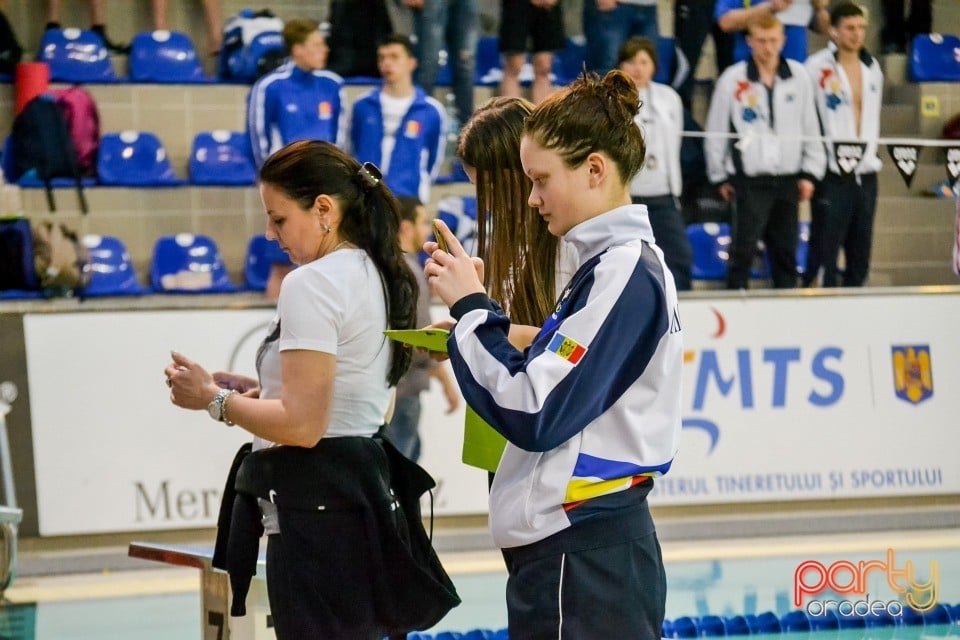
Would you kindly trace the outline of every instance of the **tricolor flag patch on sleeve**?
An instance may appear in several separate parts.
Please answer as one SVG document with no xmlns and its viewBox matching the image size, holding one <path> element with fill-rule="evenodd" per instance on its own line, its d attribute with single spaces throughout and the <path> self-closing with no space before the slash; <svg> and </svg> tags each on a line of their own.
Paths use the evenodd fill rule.
<svg viewBox="0 0 960 640">
<path fill-rule="evenodd" d="M 555 353 L 569 362 L 574 365 L 578 363 L 586 352 L 587 348 L 581 345 L 572 339 L 560 333 L 556 333 L 551 340 L 546 349 Z"/>
</svg>

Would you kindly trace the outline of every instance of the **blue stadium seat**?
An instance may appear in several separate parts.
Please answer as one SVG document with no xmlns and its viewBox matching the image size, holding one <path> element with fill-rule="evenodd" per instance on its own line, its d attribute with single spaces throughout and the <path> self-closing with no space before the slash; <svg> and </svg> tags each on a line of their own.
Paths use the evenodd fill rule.
<svg viewBox="0 0 960 640">
<path fill-rule="evenodd" d="M 498 46 L 498 38 L 493 35 L 479 38 L 477 48 L 475 78 L 475 84 L 483 86 L 495 86 L 499 84 L 503 75 L 501 59 Z"/>
<path fill-rule="evenodd" d="M 101 184 L 112 186 L 176 186 L 184 183 L 174 175 L 161 141 L 154 134 L 147 132 L 126 131 L 119 133 L 104 134 L 101 139 L 97 164 L 98 177 Z"/>
<path fill-rule="evenodd" d="M 184 33 L 159 30 L 157 31 L 140 33 L 133 39 L 129 58 L 130 78 L 133 82 L 156 83 L 205 83 L 213 81 L 204 75 L 193 44 L 189 37 Z"/>
<path fill-rule="evenodd" d="M 676 48 L 674 38 L 670 37 L 662 36 L 658 39 L 657 46 L 657 66 L 655 75 L 653 81 L 659 83 L 669 85 L 673 77 L 676 54 Z"/>
<path fill-rule="evenodd" d="M 798 275 L 802 275 L 805 273 L 807 257 L 809 250 L 810 226 L 810 222 L 804 221 L 799 222 L 797 250 L 796 252 L 797 270 Z"/>
<path fill-rule="evenodd" d="M 672 638 L 674 629 L 673 622 L 668 619 L 664 619 L 662 624 L 661 637 L 664 638 Z"/>
<path fill-rule="evenodd" d="M 722 280 L 726 278 L 729 250 L 731 241 L 729 225 L 725 223 L 700 223 L 687 226 L 687 235 L 693 251 L 693 263 L 691 269 L 691 278 L 701 280 Z"/>
<path fill-rule="evenodd" d="M 244 276 L 247 288 L 258 291 L 264 291 L 269 277 L 270 269 L 273 264 L 281 264 L 288 265 L 292 262 L 276 241 L 268 240 L 262 233 L 252 237 L 248 245 L 245 262 Z"/>
<path fill-rule="evenodd" d="M 90 278 L 87 286 L 78 293 L 83 297 L 142 295 L 145 289 L 138 282 L 136 272 L 127 249 L 122 240 L 111 236 L 87 235 L 82 238 L 83 245 L 87 248 L 90 260 L 89 264 Z"/>
<path fill-rule="evenodd" d="M 256 183 L 256 171 L 250 150 L 249 138 L 243 133 L 223 130 L 217 130 L 209 132 L 200 132 L 194 139 L 189 164 L 190 183 L 197 185 L 219 185 L 223 186 L 250 185 Z"/>
<path fill-rule="evenodd" d="M 913 37 L 910 56 L 910 78 L 916 82 L 960 82 L 960 55 L 956 52 L 960 51 L 960 38 L 953 35 L 931 34 L 923 34 Z"/>
<path fill-rule="evenodd" d="M 556 78 L 556 85 L 565 85 L 576 79 L 582 72 L 586 54 L 586 41 L 584 36 L 575 36 L 566 38 L 566 47 L 555 53 L 552 70 Z"/>
<path fill-rule="evenodd" d="M 50 79 L 54 81 L 76 83 L 109 83 L 117 81 L 106 47 L 101 37 L 93 31 L 70 28 L 66 29 L 47 29 L 43 35 L 37 60 L 48 64 L 50 71 Z"/>
<path fill-rule="evenodd" d="M 230 281 L 220 253 L 214 241 L 209 236 L 181 233 L 181 234 L 159 237 L 155 243 L 151 266 L 151 286 L 154 291 L 162 293 L 220 293 L 233 292 L 238 290 Z"/>
<path fill-rule="evenodd" d="M 827 609 L 819 615 L 809 615 L 810 631 L 832 630 L 839 629 L 839 615 L 832 609 Z"/>
</svg>

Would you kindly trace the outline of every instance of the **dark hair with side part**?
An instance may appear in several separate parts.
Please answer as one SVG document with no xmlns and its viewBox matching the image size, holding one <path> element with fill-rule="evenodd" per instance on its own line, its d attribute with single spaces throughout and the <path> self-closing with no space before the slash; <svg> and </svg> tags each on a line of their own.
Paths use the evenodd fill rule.
<svg viewBox="0 0 960 640">
<path fill-rule="evenodd" d="M 520 98 L 496 97 L 480 106 L 462 129 L 456 155 L 476 171 L 478 247 L 485 264 L 485 286 L 491 298 L 499 302 L 513 322 L 534 326 L 541 325 L 552 309 L 556 301 L 555 279 L 558 239 L 550 234 L 538 211 L 527 203 L 531 184 L 521 165 L 519 150 L 525 120 L 533 110 L 533 104 Z"/>
<path fill-rule="evenodd" d="M 834 6 L 830 11 L 830 23 L 832 27 L 837 27 L 842 19 L 852 17 L 860 17 L 867 18 L 866 12 L 863 7 L 853 2 L 845 1 Z"/>
<path fill-rule="evenodd" d="M 412 196 L 397 196 L 397 199 L 400 206 L 399 212 L 401 221 L 407 221 L 412 223 L 416 223 L 417 214 L 418 208 L 422 207 L 423 205 L 419 198 Z"/>
<path fill-rule="evenodd" d="M 628 39 L 620 48 L 618 52 L 617 63 L 618 68 L 623 62 L 633 59 L 639 52 L 643 51 L 647 53 L 651 59 L 656 70 L 659 64 L 657 51 L 655 43 L 648 38 L 637 36 Z"/>
<path fill-rule="evenodd" d="M 293 19 L 284 23 L 282 33 L 285 49 L 288 55 L 292 52 L 293 46 L 304 43 L 312 33 L 319 32 L 319 24 L 316 20 L 308 19 Z"/>
<path fill-rule="evenodd" d="M 642 133 L 633 120 L 639 109 L 639 94 L 634 82 L 622 71 L 612 70 L 602 78 L 597 73 L 585 72 L 572 83 L 554 93 L 541 103 L 526 121 L 524 133 L 543 148 L 557 152 L 569 168 L 576 168 L 583 164 L 591 153 L 603 152 L 616 163 L 622 184 L 627 185 L 640 169 L 645 158 L 645 144 Z"/>
<path fill-rule="evenodd" d="M 259 182 L 269 184 L 297 203 L 301 209 L 309 210 L 319 195 L 325 194 L 338 201 L 342 214 L 340 235 L 366 252 L 381 275 L 386 299 L 388 329 L 411 329 L 415 326 L 418 285 L 403 256 L 398 239 L 400 204 L 381 179 L 375 186 L 367 186 L 359 176 L 360 163 L 332 144 L 318 140 L 304 140 L 287 145 L 269 157 L 260 170 Z M 410 366 L 412 351 L 400 342 L 391 342 L 392 356 L 387 379 L 392 387 Z"/>
<path fill-rule="evenodd" d="M 416 56 L 414 46 L 411 40 L 408 36 L 401 34 L 393 34 L 377 43 L 377 49 L 392 45 L 398 45 L 402 46 L 410 57 L 415 58 Z"/>
</svg>

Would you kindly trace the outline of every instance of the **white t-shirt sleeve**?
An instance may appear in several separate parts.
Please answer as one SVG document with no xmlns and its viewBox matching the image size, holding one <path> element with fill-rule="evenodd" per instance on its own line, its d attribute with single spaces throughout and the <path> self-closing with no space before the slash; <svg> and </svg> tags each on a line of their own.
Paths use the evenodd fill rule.
<svg viewBox="0 0 960 640">
<path fill-rule="evenodd" d="M 306 350 L 337 354 L 338 340 L 344 320 L 344 300 L 343 293 L 326 274 L 305 265 L 287 275 L 283 281 L 278 302 L 278 310 L 281 321 L 281 334 L 279 340 L 279 350 Z"/>
</svg>

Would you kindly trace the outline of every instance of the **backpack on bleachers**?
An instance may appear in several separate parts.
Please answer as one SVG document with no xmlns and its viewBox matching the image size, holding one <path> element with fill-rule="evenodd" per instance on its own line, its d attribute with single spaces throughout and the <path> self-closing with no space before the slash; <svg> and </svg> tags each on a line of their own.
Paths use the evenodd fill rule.
<svg viewBox="0 0 960 640">
<path fill-rule="evenodd" d="M 76 233 L 63 224 L 45 221 L 32 226 L 33 253 L 35 272 L 41 288 L 47 296 L 70 296 L 75 290 L 83 288 L 89 280 L 89 271 L 85 268 L 89 261 L 89 252 Z"/>
<path fill-rule="evenodd" d="M 230 80 L 251 83 L 280 64 L 285 57 L 285 49 L 282 37 L 283 21 L 267 9 L 256 12 L 246 9 L 227 20 L 224 26 L 219 62 L 219 77 L 224 80 Z"/>
<path fill-rule="evenodd" d="M 79 168 L 82 176 L 95 176 L 97 155 L 100 141 L 100 122 L 98 110 L 95 101 L 87 91 L 78 85 L 64 89 L 54 91 L 55 101 L 62 109 L 67 123 L 68 130 L 76 151 Z"/>
<path fill-rule="evenodd" d="M 56 211 L 51 182 L 55 178 L 70 178 L 75 182 L 82 211 L 87 212 L 86 200 L 83 193 L 81 172 L 77 154 L 63 109 L 50 95 L 41 95 L 32 99 L 16 117 L 13 122 L 10 147 L 13 157 L 14 180 L 18 180 L 25 174 L 35 170 L 37 178 L 43 182 L 46 191 L 49 210 Z"/>
<path fill-rule="evenodd" d="M 34 266 L 32 242 L 32 234 L 29 221 L 25 218 L 15 218 L 13 219 L 0 219 L 0 291 L 12 290 L 23 291 L 34 291 L 38 289 L 38 283 Z"/>
</svg>

